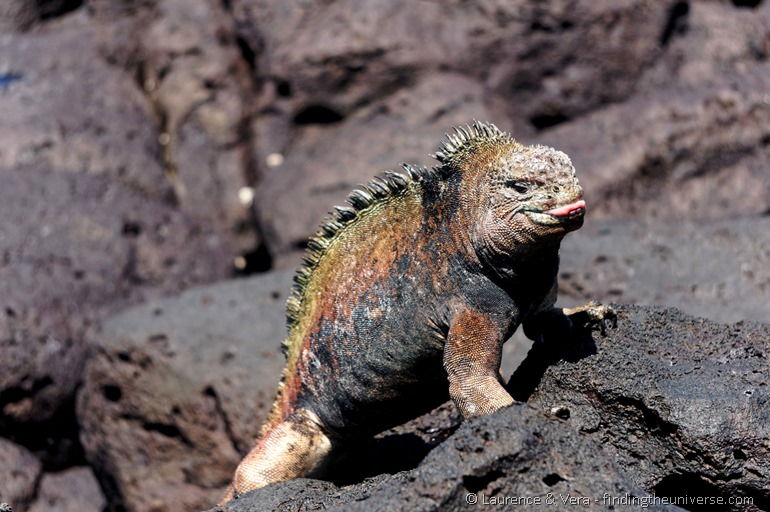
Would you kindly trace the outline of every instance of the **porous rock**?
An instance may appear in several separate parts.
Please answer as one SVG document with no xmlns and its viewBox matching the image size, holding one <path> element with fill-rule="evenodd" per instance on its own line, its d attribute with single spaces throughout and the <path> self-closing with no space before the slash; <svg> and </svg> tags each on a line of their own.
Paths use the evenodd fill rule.
<svg viewBox="0 0 770 512">
<path fill-rule="evenodd" d="M 594 336 L 594 342 L 566 344 L 560 351 L 550 347 L 535 346 L 508 384 L 515 397 L 554 417 L 567 418 L 567 422 L 605 447 L 634 482 L 650 492 L 671 498 L 704 496 L 724 500 L 720 509 L 758 511 L 770 508 L 770 420 L 768 374 L 770 328 L 765 324 L 743 322 L 727 325 L 689 316 L 675 309 L 659 307 L 619 306 L 618 329 L 610 330 L 607 337 Z M 560 355 L 563 359 L 550 366 Z M 746 500 L 737 503 L 729 499 Z"/>
<path fill-rule="evenodd" d="M 284 361 L 279 345 L 285 334 L 284 300 L 290 286 L 290 273 L 283 272 L 193 289 L 175 298 L 147 302 L 106 320 L 98 341 L 97 352 L 88 364 L 78 402 L 78 415 L 86 457 L 97 473 L 110 476 L 108 498 L 135 511 L 185 511 L 206 508 L 220 499 L 241 457 L 250 449 L 271 404 Z"/>
<path fill-rule="evenodd" d="M 216 509 L 220 511 L 287 510 L 298 507 L 323 507 L 335 510 L 446 510 L 462 509 L 467 491 L 489 496 L 543 496 L 547 494 L 595 497 L 592 507 L 601 508 L 604 495 L 664 498 L 690 510 L 694 498 L 722 500 L 722 509 L 759 511 L 768 508 L 767 480 L 770 473 L 770 434 L 768 430 L 767 349 L 770 326 L 748 322 L 726 325 L 692 317 L 670 307 L 618 306 L 619 326 L 608 333 L 534 346 L 508 385 L 515 398 L 527 401 L 486 417 L 465 421 L 455 433 L 443 407 L 414 423 L 422 429 L 434 418 L 437 431 L 451 434 L 411 470 L 382 475 L 348 486 L 312 480 L 298 480 L 267 486 Z M 389 450 L 410 452 L 411 439 L 395 439 Z M 679 510 L 676 506 L 658 501 L 652 508 Z M 367 469 L 365 460 L 358 469 Z"/>
<path fill-rule="evenodd" d="M 354 485 L 338 487 L 329 482 L 302 479 L 271 485 L 248 494 L 212 510 L 219 512 L 251 512 L 273 510 L 294 510 L 298 508 L 359 511 L 378 510 L 465 510 L 475 505 L 467 500 L 477 499 L 480 507 L 502 504 L 502 499 L 531 501 L 509 502 L 502 509 L 509 510 L 524 507 L 528 510 L 572 510 L 585 502 L 564 503 L 564 499 L 589 499 L 589 508 L 602 508 L 603 497 L 642 496 L 646 494 L 626 477 L 598 443 L 591 441 L 561 420 L 551 421 L 525 404 L 516 404 L 496 414 L 467 421 L 449 438 L 427 455 L 415 469 L 390 475 L 384 474 Z M 670 508 L 652 506 L 651 510 L 677 510 Z"/>
<path fill-rule="evenodd" d="M 101 176 L 26 167 L 0 170 L 0 215 L 3 219 L 0 236 L 3 264 L 0 268 L 0 294 L 3 298 L 0 314 L 0 430 L 12 429 L 30 422 L 45 422 L 72 398 L 87 351 L 86 337 L 88 330 L 106 314 L 146 298 L 178 291 L 193 284 L 210 281 L 227 275 L 229 262 L 215 236 L 162 202 L 150 200 L 131 188 Z"/>
<path fill-rule="evenodd" d="M 256 0 L 236 0 L 229 2 L 239 36 L 256 52 L 256 65 L 275 87 L 277 94 L 291 102 L 293 115 L 301 121 L 311 108 L 327 108 L 343 116 L 404 87 L 408 89 L 418 76 L 443 71 L 459 72 L 504 96 L 512 113 L 539 126 L 585 112 L 607 102 L 620 100 L 633 94 L 636 79 L 659 55 L 659 36 L 673 1 L 656 2 L 647 0 L 555 2 L 533 4 L 525 1 L 468 3 L 459 1 L 415 4 L 407 1 L 391 2 L 345 0 L 322 6 L 297 0 L 275 3 Z M 591 51 L 574 51 L 589 47 Z"/>
</svg>

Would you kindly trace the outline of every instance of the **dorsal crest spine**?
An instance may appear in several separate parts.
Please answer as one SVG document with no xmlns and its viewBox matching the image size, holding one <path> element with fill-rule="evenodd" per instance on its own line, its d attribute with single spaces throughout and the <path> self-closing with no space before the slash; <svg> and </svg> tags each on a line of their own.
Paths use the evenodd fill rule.
<svg viewBox="0 0 770 512">
<path fill-rule="evenodd" d="M 419 184 L 444 179 L 453 172 L 453 168 L 458 159 L 480 145 L 512 140 L 511 136 L 497 128 L 494 124 L 475 121 L 470 125 L 455 127 L 452 134 L 446 134 L 434 156 L 441 165 L 430 169 L 403 164 L 404 174 L 389 171 L 354 190 L 348 197 L 346 206 L 337 206 L 322 224 L 316 234 L 309 239 L 303 262 L 294 277 L 294 284 L 286 306 L 287 325 L 290 331 L 297 323 L 302 311 L 305 291 L 314 271 L 329 247 L 345 228 L 355 223 L 361 214 L 373 206 L 387 201 L 403 193 L 413 184 Z"/>
<path fill-rule="evenodd" d="M 440 143 L 438 150 L 433 156 L 445 167 L 453 167 L 464 155 L 483 144 L 487 144 L 513 140 L 510 135 L 502 131 L 492 123 L 487 123 L 478 121 L 474 121 L 471 125 L 455 127 L 452 133 L 447 133 Z"/>
<path fill-rule="evenodd" d="M 315 269 L 328 248 L 345 228 L 355 223 L 362 213 L 374 206 L 387 201 L 398 196 L 408 189 L 411 184 L 420 183 L 437 175 L 438 169 L 430 169 L 423 167 L 414 167 L 408 164 L 402 164 L 405 174 L 389 171 L 352 191 L 347 198 L 347 205 L 334 207 L 334 210 L 320 226 L 314 236 L 310 237 L 302 264 L 295 274 L 292 291 L 287 301 L 286 309 L 287 323 L 290 331 L 297 322 L 302 310 L 305 289 Z"/>
</svg>

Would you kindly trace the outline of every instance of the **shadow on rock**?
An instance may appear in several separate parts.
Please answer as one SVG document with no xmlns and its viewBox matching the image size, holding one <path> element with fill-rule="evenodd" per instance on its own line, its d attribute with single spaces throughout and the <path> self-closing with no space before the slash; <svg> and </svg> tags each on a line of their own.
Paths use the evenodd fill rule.
<svg viewBox="0 0 770 512">
<path fill-rule="evenodd" d="M 511 376 L 506 388 L 514 399 L 521 402 L 527 401 L 539 384 L 547 369 L 560 361 L 576 362 L 584 358 L 597 353 L 596 343 L 594 339 L 595 334 L 588 330 L 582 330 L 569 336 L 534 343 L 523 361 Z"/>
</svg>

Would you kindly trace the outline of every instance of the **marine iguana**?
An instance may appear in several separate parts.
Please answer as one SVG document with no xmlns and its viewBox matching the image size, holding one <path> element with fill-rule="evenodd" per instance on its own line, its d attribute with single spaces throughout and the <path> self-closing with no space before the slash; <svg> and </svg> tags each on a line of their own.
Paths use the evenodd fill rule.
<svg viewBox="0 0 770 512">
<path fill-rule="evenodd" d="M 304 263 L 295 276 L 295 285 L 287 304 L 288 336 L 283 345 L 287 359 L 276 399 L 254 449 L 240 462 L 226 499 L 277 481 L 321 474 L 335 452 L 353 439 L 369 436 L 425 413 L 451 397 L 464 417 L 488 414 L 513 403 L 499 373 L 502 345 L 521 324 L 530 338 L 538 339 L 548 332 L 568 333 L 574 322 L 590 328 L 616 318 L 611 308 L 593 302 L 574 309 L 555 309 L 559 243 L 566 234 L 582 226 L 585 210 L 583 194 L 568 155 L 546 146 L 524 146 L 492 124 L 476 122 L 447 135 L 434 156 L 440 164 L 432 169 L 404 166 L 405 174 L 389 172 L 350 194 L 347 207 L 338 207 L 309 242 Z"/>
</svg>

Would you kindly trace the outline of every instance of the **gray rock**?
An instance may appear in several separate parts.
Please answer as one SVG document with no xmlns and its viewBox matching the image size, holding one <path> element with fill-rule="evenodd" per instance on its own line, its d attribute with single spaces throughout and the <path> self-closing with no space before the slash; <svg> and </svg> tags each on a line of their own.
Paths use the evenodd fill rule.
<svg viewBox="0 0 770 512">
<path fill-rule="evenodd" d="M 101 49 L 108 60 L 134 77 L 156 115 L 163 164 L 177 205 L 184 211 L 212 227 L 229 243 L 234 254 L 253 250 L 260 242 L 254 223 L 249 194 L 257 176 L 252 151 L 251 117 L 257 104 L 253 100 L 255 85 L 248 62 L 242 56 L 232 32 L 232 22 L 218 0 L 205 0 L 197 3 L 193 9 L 185 0 L 120 0 L 92 1 L 93 21 L 110 29 L 110 39 L 102 41 Z"/>
<path fill-rule="evenodd" d="M 0 437 L 0 506 L 4 505 L 10 508 L 21 509 L 29 503 L 33 497 L 36 490 L 36 486 L 41 472 L 41 464 L 31 453 L 22 447 Z"/>
<path fill-rule="evenodd" d="M 253 112 L 253 85 L 248 64 L 242 57 L 234 38 L 230 35 L 232 23 L 223 10 L 219 1 L 210 0 L 197 3 L 193 10 L 187 0 L 166 0 L 158 3 L 150 16 L 135 16 L 135 28 L 143 34 L 142 38 L 128 37 L 122 43 L 127 47 L 122 50 L 140 55 L 138 70 L 141 74 L 145 92 L 161 115 L 167 167 L 172 176 L 178 203 L 182 210 L 197 216 L 232 241 L 238 251 L 252 250 L 257 244 L 256 231 L 252 229 L 251 202 L 240 192 L 246 187 L 253 187 L 256 176 L 251 151 L 250 119 Z"/>
<path fill-rule="evenodd" d="M 220 499 L 241 457 L 249 450 L 272 402 L 284 361 L 279 345 L 285 334 L 284 301 L 290 286 L 291 274 L 283 272 L 189 290 L 176 298 L 149 302 L 106 320 L 94 358 L 89 362 L 77 405 L 82 441 L 87 458 L 97 473 L 112 476 L 109 498 L 137 511 L 193 510 L 206 508 Z"/>
<path fill-rule="evenodd" d="M 770 391 L 767 386 L 769 325 L 745 322 L 726 325 L 688 316 L 674 309 L 624 306 L 619 309 L 618 327 L 606 337 L 595 337 L 595 342 L 570 343 L 559 351 L 553 346 L 534 348 L 508 384 L 518 399 L 524 399 L 545 413 L 562 418 L 608 450 L 623 469 L 641 487 L 662 497 L 707 496 L 724 500 L 721 510 L 766 510 L 770 504 L 770 414 Z M 747 500 L 742 503 L 730 504 L 729 498 Z"/>
<path fill-rule="evenodd" d="M 85 339 L 87 331 L 106 314 L 146 298 L 175 292 L 191 285 L 223 277 L 228 273 L 229 257 L 221 251 L 217 237 L 163 203 L 149 200 L 134 190 L 104 177 L 31 168 L 0 169 L 0 215 L 4 219 L 0 234 L 0 252 L 4 260 L 0 272 L 0 294 L 3 298 L 0 314 L 0 429 L 32 422 L 46 421 L 73 397 L 87 349 Z"/>
<path fill-rule="evenodd" d="M 566 303 L 581 303 L 591 299 L 643 304 L 664 304 L 674 306 L 688 313 L 724 322 L 743 320 L 770 321 L 770 217 L 757 217 L 707 222 L 682 220 L 674 222 L 652 221 L 648 222 L 597 220 L 588 220 L 581 230 L 568 236 L 562 245 L 560 272 L 560 300 Z"/>
<path fill-rule="evenodd" d="M 47 473 L 43 475 L 39 485 L 36 499 L 29 508 L 27 512 L 102 512 L 106 504 L 106 501 L 91 469 L 87 467 L 76 467 L 57 473 Z"/>
</svg>

